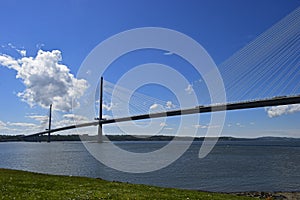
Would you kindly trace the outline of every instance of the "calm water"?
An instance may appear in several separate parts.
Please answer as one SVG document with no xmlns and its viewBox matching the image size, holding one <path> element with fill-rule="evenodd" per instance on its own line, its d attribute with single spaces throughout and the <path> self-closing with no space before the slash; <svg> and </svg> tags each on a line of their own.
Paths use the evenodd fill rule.
<svg viewBox="0 0 300 200">
<path fill-rule="evenodd" d="M 141 174 L 132 174 L 120 172 L 109 168 L 100 163 L 89 154 L 81 142 L 24 143 L 26 142 L 6 143 L 0 143 L 0 168 L 7 168 L 54 174 L 78 176 L 99 177 L 108 180 L 113 180 L 134 183 L 138 183 L 169 187 L 195 189 L 213 191 L 224 191 L 228 192 L 239 191 L 299 191 L 300 185 L 300 140 L 292 141 L 277 141 L 264 140 L 262 141 L 223 141 L 218 143 L 210 154 L 202 160 L 198 158 L 199 147 L 201 146 L 201 142 L 194 142 L 186 153 L 174 163 L 169 166 L 158 171 Z M 136 152 L 143 152 L 163 146 L 167 142 L 119 142 L 118 145 L 123 148 Z"/>
</svg>

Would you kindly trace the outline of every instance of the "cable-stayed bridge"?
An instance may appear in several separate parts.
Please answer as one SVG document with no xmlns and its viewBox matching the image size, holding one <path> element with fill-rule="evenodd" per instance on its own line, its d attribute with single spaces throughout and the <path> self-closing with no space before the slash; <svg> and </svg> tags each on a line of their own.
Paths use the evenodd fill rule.
<svg viewBox="0 0 300 200">
<path fill-rule="evenodd" d="M 23 137 L 30 137 L 39 136 L 47 133 L 50 137 L 50 133 L 78 128 L 86 127 L 91 126 L 101 126 L 101 130 L 103 124 L 109 124 L 113 123 L 130 121 L 134 120 L 138 120 L 154 118 L 166 117 L 183 115 L 187 115 L 199 113 L 203 113 L 223 111 L 232 110 L 237 110 L 255 108 L 281 105 L 296 104 L 300 103 L 300 95 L 295 96 L 285 96 L 259 100 L 247 101 L 232 103 L 221 104 L 213 105 L 202 106 L 197 106 L 193 108 L 182 109 L 163 112 L 159 112 L 150 114 L 137 115 L 133 116 L 117 118 L 109 119 L 98 119 L 98 121 L 91 122 L 73 125 L 52 129 L 47 130 L 33 134 L 28 135 Z M 102 130 L 99 134 L 98 137 L 102 136 Z M 51 119 L 49 122 L 51 124 Z"/>
<path fill-rule="evenodd" d="M 48 130 L 26 136 L 25 137 L 36 136 L 66 130 L 83 127 L 94 126 L 99 126 L 98 133 L 100 137 L 102 133 L 102 125 L 135 120 L 184 115 L 222 111 L 245 109 L 292 104 L 300 104 L 300 65 L 300 7 L 275 24 L 222 63 L 217 65 L 223 79 L 228 102 L 220 102 L 217 104 L 211 104 L 209 94 L 202 95 L 203 103 L 187 108 L 182 108 L 177 105 L 173 106 L 171 110 L 162 111 L 146 114 L 149 110 L 149 106 L 142 106 L 146 102 L 157 102 L 162 105 L 167 102 L 144 95 L 138 94 L 132 103 L 136 105 L 132 107 L 134 113 L 130 116 L 117 116 L 113 118 L 102 118 L 102 108 L 113 105 L 103 104 L 102 92 L 112 94 L 113 89 L 117 87 L 120 101 L 122 100 L 122 94 L 128 94 L 127 90 L 118 86 L 114 86 L 106 81 L 106 88 L 100 92 L 101 96 L 100 98 L 99 115 L 98 119 L 94 121 L 55 128 L 54 129 L 49 125 Z M 199 83 L 190 83 L 196 93 L 202 93 L 203 89 Z"/>
</svg>

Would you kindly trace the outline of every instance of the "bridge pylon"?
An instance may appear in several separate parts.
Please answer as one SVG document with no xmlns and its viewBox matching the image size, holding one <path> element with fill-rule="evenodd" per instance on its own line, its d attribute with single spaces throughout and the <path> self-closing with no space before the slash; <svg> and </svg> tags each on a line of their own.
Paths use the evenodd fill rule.
<svg viewBox="0 0 300 200">
<path fill-rule="evenodd" d="M 103 118 L 102 117 L 102 112 L 103 96 L 103 77 L 101 77 L 100 84 L 100 92 L 99 107 L 99 115 L 98 119 L 99 121 L 98 130 L 97 141 L 98 143 L 102 143 L 103 141 L 103 137 L 102 139 L 103 135 L 102 122 Z"/>
<path fill-rule="evenodd" d="M 50 136 L 51 130 L 51 124 L 52 110 L 52 104 L 50 104 L 49 117 L 49 121 L 48 126 L 49 124 L 47 131 L 48 129 L 48 137 L 47 141 L 49 144 L 51 140 Z"/>
</svg>

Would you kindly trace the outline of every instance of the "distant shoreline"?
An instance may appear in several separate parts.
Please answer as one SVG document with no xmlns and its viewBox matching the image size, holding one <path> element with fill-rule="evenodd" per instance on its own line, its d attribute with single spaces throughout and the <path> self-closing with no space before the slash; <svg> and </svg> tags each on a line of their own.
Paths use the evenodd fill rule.
<svg viewBox="0 0 300 200">
<path fill-rule="evenodd" d="M 155 136 L 137 135 L 136 136 L 130 135 L 105 135 L 104 139 L 111 141 L 170 141 L 174 139 L 174 136 L 167 136 L 159 135 Z M 0 135 L 0 142 L 19 142 L 23 141 L 28 142 L 46 142 L 48 138 L 46 134 L 38 137 L 24 138 L 21 137 L 25 135 Z M 247 138 L 238 138 L 228 136 L 224 137 L 219 137 L 217 141 L 253 141 L 258 140 L 256 141 L 270 140 L 274 141 L 291 140 L 295 141 L 300 140 L 300 138 L 277 137 L 269 137 Z M 93 136 L 87 135 L 51 135 L 51 141 L 83 141 L 81 140 L 88 141 L 96 141 L 98 136 L 94 135 Z M 184 137 L 176 137 L 176 141 L 192 141 L 190 140 L 198 141 L 202 141 L 205 139 L 214 139 L 216 138 L 194 137 L 182 136 Z"/>
</svg>

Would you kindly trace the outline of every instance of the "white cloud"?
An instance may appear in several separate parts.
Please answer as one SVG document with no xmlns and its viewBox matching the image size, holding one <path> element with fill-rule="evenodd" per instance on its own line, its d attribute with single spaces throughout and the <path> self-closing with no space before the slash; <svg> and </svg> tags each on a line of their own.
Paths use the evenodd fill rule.
<svg viewBox="0 0 300 200">
<path fill-rule="evenodd" d="M 83 123 L 88 121 L 88 118 L 84 116 L 72 114 L 66 114 L 62 116 L 64 117 L 63 118 L 68 120 L 75 121 L 79 123 Z"/>
<path fill-rule="evenodd" d="M 35 127 L 38 125 L 31 123 L 17 122 L 13 123 L 10 122 L 6 123 L 10 126 L 25 127 Z"/>
<path fill-rule="evenodd" d="M 82 79 L 76 79 L 67 66 L 60 63 L 62 60 L 61 52 L 59 50 L 47 51 L 39 50 L 36 57 L 23 57 L 20 59 L 15 59 L 7 55 L 0 55 L 0 65 L 17 71 L 17 78 L 21 79 L 26 88 L 23 92 L 18 93 L 18 95 L 22 100 L 26 102 L 31 106 L 37 105 L 46 108 L 52 103 L 55 110 L 68 111 L 73 107 L 78 107 L 79 103 L 76 99 L 80 98 L 88 87 L 87 81 Z"/>
<path fill-rule="evenodd" d="M 163 106 L 160 104 L 154 103 L 154 104 L 150 106 L 150 113 L 153 113 L 162 112 L 166 111 L 164 107 L 165 106 Z"/>
<path fill-rule="evenodd" d="M 161 122 L 160 125 L 160 127 L 166 127 L 168 125 L 164 122 Z"/>
<path fill-rule="evenodd" d="M 52 123 L 52 127 L 57 127 L 55 128 L 66 126 L 77 124 L 86 123 L 86 122 L 90 122 L 88 118 L 84 116 L 72 114 L 65 114 L 61 116 L 57 116 L 57 120 L 53 120 Z"/>
<path fill-rule="evenodd" d="M 193 90 L 193 88 L 191 84 L 189 84 L 185 90 L 188 94 L 192 94 Z"/>
<path fill-rule="evenodd" d="M 154 110 L 159 108 L 159 104 L 155 104 L 157 103 L 154 104 L 150 106 L 150 110 Z"/>
<path fill-rule="evenodd" d="M 16 70 L 16 71 L 20 70 L 20 67 L 18 61 L 11 57 L 7 55 L 1 55 L 0 53 L 0 65 L 7 67 L 7 68 Z"/>
<path fill-rule="evenodd" d="M 92 71 L 91 70 L 87 70 L 86 73 L 87 75 L 91 75 Z"/>
<path fill-rule="evenodd" d="M 41 122 L 48 121 L 48 116 L 44 115 L 33 115 L 31 116 L 27 116 L 27 117 Z"/>
<path fill-rule="evenodd" d="M 39 50 L 46 45 L 42 43 L 38 43 L 36 46 L 37 49 Z"/>
<path fill-rule="evenodd" d="M 198 124 L 194 125 L 194 128 L 199 129 L 204 129 L 213 128 L 217 128 L 221 126 L 217 125 L 203 125 Z"/>
<path fill-rule="evenodd" d="M 12 43 L 8 43 L 8 46 L 13 49 L 17 49 L 16 48 Z"/>
<path fill-rule="evenodd" d="M 242 128 L 245 127 L 245 126 L 240 123 L 238 123 L 234 124 L 238 127 Z"/>
<path fill-rule="evenodd" d="M 1 121 L 0 122 L 0 129 L 4 129 L 2 128 L 6 127 L 6 123 L 5 123 Z"/>
<path fill-rule="evenodd" d="M 20 122 L 4 122 L 0 121 L 0 126 L 1 134 L 15 135 L 22 134 L 27 134 L 36 132 L 41 130 L 41 129 L 45 127 L 43 125 L 39 125 L 34 123 Z"/>
<path fill-rule="evenodd" d="M 2 134 L 8 131 L 9 130 L 10 130 L 6 123 L 1 121 L 0 122 L 0 132 L 1 130 L 0 134 Z"/>
<path fill-rule="evenodd" d="M 108 119 L 113 117 L 109 115 L 108 115 L 102 115 L 103 120 L 104 119 Z"/>
<path fill-rule="evenodd" d="M 23 57 L 26 56 L 26 50 L 22 49 L 18 49 L 16 46 L 11 43 L 7 43 L 9 44 L 7 46 L 16 51 Z M 2 45 L 2 48 L 6 47 L 4 46 L 6 45 Z"/>
<path fill-rule="evenodd" d="M 165 53 L 163 54 L 168 56 L 169 55 L 173 55 L 174 53 L 169 51 L 165 51 L 167 52 L 163 52 Z"/>
<path fill-rule="evenodd" d="M 175 105 L 171 102 L 173 101 L 167 101 L 166 104 L 166 108 L 171 109 L 171 108 L 175 108 Z"/>
<path fill-rule="evenodd" d="M 102 107 L 103 109 L 107 111 L 111 111 L 112 109 L 112 107 L 113 109 L 116 105 L 112 103 L 107 103 L 103 102 Z"/>
<path fill-rule="evenodd" d="M 199 128 L 207 128 L 207 126 L 198 124 L 193 126 L 195 127 L 194 128 L 198 129 Z"/>
<path fill-rule="evenodd" d="M 27 52 L 25 51 L 27 50 L 20 50 L 16 49 L 19 54 L 23 57 L 25 57 Z"/>
<path fill-rule="evenodd" d="M 297 112 L 299 112 L 300 110 L 300 104 L 291 104 L 293 105 L 288 105 L 274 106 L 266 109 L 266 111 L 268 115 L 270 118 L 277 117 L 282 115 L 291 114 Z"/>
</svg>

